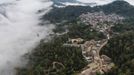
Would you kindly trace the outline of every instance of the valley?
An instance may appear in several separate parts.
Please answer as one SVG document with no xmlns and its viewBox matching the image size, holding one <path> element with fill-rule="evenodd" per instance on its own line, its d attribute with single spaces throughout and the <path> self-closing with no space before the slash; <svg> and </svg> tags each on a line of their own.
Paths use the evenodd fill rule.
<svg viewBox="0 0 134 75">
<path fill-rule="evenodd" d="M 83 0 L 27 0 L 14 0 L 8 1 L 10 0 L 2 1 L 0 0 L 0 49 L 0 75 L 134 75 L 134 70 L 133 72 L 134 66 L 134 35 L 134 7 L 132 1 L 128 1 L 116 0 L 118 1 L 106 0 L 102 1 L 98 0 L 93 1 Z"/>
</svg>

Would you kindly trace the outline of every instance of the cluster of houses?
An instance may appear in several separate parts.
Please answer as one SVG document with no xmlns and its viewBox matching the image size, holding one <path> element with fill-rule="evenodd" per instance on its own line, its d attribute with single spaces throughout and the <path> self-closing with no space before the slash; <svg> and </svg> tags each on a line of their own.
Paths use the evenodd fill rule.
<svg viewBox="0 0 134 75">
<path fill-rule="evenodd" d="M 80 17 L 81 21 L 88 25 L 97 26 L 95 25 L 101 24 L 112 23 L 116 24 L 114 23 L 118 23 L 121 22 L 124 18 L 118 15 L 114 14 L 112 14 L 106 15 L 104 12 L 100 11 L 101 12 L 97 12 L 91 13 L 89 12 L 85 14 L 80 15 Z"/>
<path fill-rule="evenodd" d="M 97 41 L 95 40 L 85 41 L 85 40 L 81 38 L 70 39 L 69 38 L 68 43 L 64 44 L 64 46 L 71 46 L 80 47 L 82 49 L 82 53 L 85 58 L 89 64 L 87 65 L 79 75 L 96 75 L 96 73 L 99 73 L 104 74 L 106 72 L 110 71 L 111 69 L 114 65 L 114 63 L 112 63 L 111 58 L 107 57 L 109 56 L 104 55 L 100 55 L 100 50 L 106 45 L 112 34 L 113 33 L 111 27 L 113 27 L 115 24 L 122 23 L 122 20 L 125 18 L 118 15 L 114 14 L 107 15 L 102 12 L 96 12 L 92 13 L 88 12 L 87 14 L 82 14 L 80 17 L 81 21 L 87 25 L 90 25 L 91 27 L 91 29 L 93 29 L 99 32 L 101 32 L 108 38 Z"/>
<path fill-rule="evenodd" d="M 104 45 L 105 46 L 107 44 L 107 40 L 103 39 L 105 40 L 97 41 L 93 40 L 89 41 L 87 41 L 83 44 L 82 48 L 83 46 L 83 52 L 82 50 L 83 54 L 83 55 L 89 63 L 85 69 L 84 69 L 80 75 L 96 75 L 97 71 L 98 72 L 102 74 L 104 74 L 104 73 L 109 71 L 109 69 L 110 71 L 113 65 L 112 61 L 111 63 L 111 58 L 107 57 L 109 56 L 104 55 L 100 55 L 100 51 Z"/>
<path fill-rule="evenodd" d="M 104 33 L 104 35 L 108 36 L 107 37 L 107 39 L 110 39 L 110 34 L 112 31 L 111 30 L 111 26 L 112 28 L 115 24 L 122 23 L 122 20 L 125 18 L 115 14 L 111 14 L 107 15 L 105 13 L 101 11 L 102 12 L 96 12 L 92 13 L 88 12 L 89 13 L 80 15 L 80 19 L 84 24 L 92 26 L 91 27 L 91 28 L 96 30 L 97 31 Z"/>
<path fill-rule="evenodd" d="M 107 44 L 107 39 L 106 39 L 99 41 L 92 40 L 88 41 L 84 41 L 84 39 L 78 38 L 74 39 L 69 39 L 68 43 L 69 41 L 69 43 L 63 45 L 66 46 L 70 46 L 81 47 L 82 51 L 82 53 L 85 58 L 88 62 L 89 63 L 83 70 L 80 74 L 81 75 L 94 75 L 92 74 L 96 75 L 96 72 L 98 72 L 102 74 L 106 72 L 107 72 L 112 68 L 113 64 L 111 61 L 111 60 L 108 56 L 104 55 L 100 55 L 100 52 L 101 48 Z"/>
</svg>

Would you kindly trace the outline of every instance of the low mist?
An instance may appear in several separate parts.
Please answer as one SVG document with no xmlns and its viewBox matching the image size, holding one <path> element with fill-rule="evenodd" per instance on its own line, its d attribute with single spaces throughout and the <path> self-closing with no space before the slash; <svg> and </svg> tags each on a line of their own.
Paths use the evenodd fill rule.
<svg viewBox="0 0 134 75">
<path fill-rule="evenodd" d="M 42 21 L 39 20 L 42 15 L 43 14 L 47 13 L 50 9 L 51 11 L 51 5 L 54 4 L 50 1 L 46 0 L 41 1 L 43 0 L 0 0 L 0 75 L 14 75 L 14 68 L 20 66 L 26 62 L 27 61 L 21 61 L 21 57 L 25 54 L 32 50 L 38 44 L 40 40 L 44 38 L 51 33 L 51 31 L 54 27 L 54 26 L 50 24 L 51 25 L 40 25 L 38 24 Z M 46 10 L 45 11 L 41 13 L 36 13 L 40 10 L 44 9 L 42 10 Z"/>
</svg>

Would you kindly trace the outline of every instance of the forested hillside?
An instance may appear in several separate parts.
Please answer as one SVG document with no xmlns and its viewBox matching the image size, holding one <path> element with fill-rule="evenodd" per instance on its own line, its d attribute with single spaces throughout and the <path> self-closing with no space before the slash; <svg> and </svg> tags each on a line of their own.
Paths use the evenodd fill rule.
<svg viewBox="0 0 134 75">
<path fill-rule="evenodd" d="M 112 3 L 107 5 L 94 7 L 95 10 L 98 11 L 104 11 L 106 13 L 111 14 L 109 13 L 114 13 L 124 16 L 129 17 L 133 17 L 134 16 L 133 12 L 134 14 L 134 7 L 127 2 L 123 1 L 116 1 Z"/>
<path fill-rule="evenodd" d="M 114 37 L 110 40 L 109 41 L 107 45 L 102 49 L 102 54 L 105 54 L 112 58 L 113 61 L 116 65 L 110 73 L 106 74 L 107 75 L 134 75 L 134 70 L 133 72 L 134 66 L 134 32 L 126 32 L 124 33 Z"/>
<path fill-rule="evenodd" d="M 63 8 L 52 8 L 54 9 L 47 14 L 42 17 L 42 19 L 46 19 L 51 21 L 52 22 L 60 22 L 66 20 L 72 21 L 77 19 L 76 18 L 80 16 L 82 13 L 93 12 L 103 11 L 103 12 L 108 14 L 112 13 L 116 13 L 116 14 L 124 16 L 128 18 L 128 17 L 132 17 L 133 19 L 134 15 L 134 7 L 128 3 L 124 1 L 116 1 L 107 5 L 101 6 L 92 7 L 88 6 L 70 6 Z"/>
<path fill-rule="evenodd" d="M 27 64 L 27 68 L 17 69 L 18 73 L 16 74 L 21 75 L 71 75 L 77 71 L 78 71 L 85 66 L 86 66 L 87 63 L 82 55 L 81 49 L 80 48 L 72 47 L 66 47 L 62 45 L 67 41 L 67 37 L 69 36 L 65 35 L 63 36 L 55 37 L 50 41 L 46 43 L 42 42 L 40 43 L 38 47 L 34 49 L 34 50 L 30 55 L 29 53 L 28 59 L 30 59 L 29 64 Z"/>
<path fill-rule="evenodd" d="M 40 42 L 40 43 L 37 48 L 34 49 L 33 52 L 26 55 L 27 58 L 30 59 L 29 62 L 26 67 L 22 68 L 17 68 L 18 74 L 16 75 L 77 75 L 77 73 L 81 71 L 87 64 L 87 62 L 84 57 L 83 57 L 81 48 L 73 47 L 63 46 L 64 43 L 67 43 L 69 38 L 82 38 L 86 40 L 86 41 L 89 40 L 93 39 L 97 40 L 107 38 L 102 33 L 95 30 L 96 29 L 91 30 L 91 26 L 86 25 L 80 21 L 79 16 L 84 13 L 91 12 L 97 12 L 102 11 L 106 14 L 115 13 L 124 17 L 126 17 L 125 18 L 122 23 L 118 24 L 116 24 L 113 28 L 112 26 L 113 33 L 115 33 L 110 40 L 109 40 L 107 45 L 102 49 L 101 53 L 106 55 L 110 57 L 115 64 L 115 67 L 108 73 L 105 75 L 134 75 L 134 48 L 134 13 L 134 6 L 132 6 L 128 3 L 124 1 L 116 1 L 112 3 L 107 5 L 101 6 L 92 7 L 88 6 L 70 6 L 63 8 L 53 8 L 48 14 L 44 15 L 41 19 L 43 20 L 47 20 L 56 25 L 56 28 L 53 30 L 55 34 L 52 34 L 51 40 L 47 42 Z M 57 33 L 61 34 L 63 35 L 57 35 Z M 61 33 L 66 32 L 63 34 Z"/>
</svg>

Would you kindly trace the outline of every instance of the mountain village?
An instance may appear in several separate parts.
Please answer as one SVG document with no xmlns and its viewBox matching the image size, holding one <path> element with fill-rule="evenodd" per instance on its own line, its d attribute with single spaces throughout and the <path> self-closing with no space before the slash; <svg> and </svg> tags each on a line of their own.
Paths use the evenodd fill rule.
<svg viewBox="0 0 134 75">
<path fill-rule="evenodd" d="M 82 49 L 82 53 L 85 58 L 88 62 L 89 63 L 82 71 L 79 75 L 96 75 L 96 73 L 104 74 L 105 73 L 111 70 L 112 67 L 114 67 L 114 63 L 112 62 L 111 58 L 108 57 L 108 56 L 101 54 L 103 55 L 100 55 L 100 51 L 107 43 L 111 36 L 110 34 L 112 34 L 109 32 L 112 32 L 111 27 L 113 27 L 115 23 L 116 24 L 121 23 L 124 18 L 117 15 L 116 14 L 106 15 L 102 12 L 94 12 L 96 13 L 92 13 L 82 14 L 80 17 L 81 21 L 87 25 L 91 25 L 91 28 L 97 30 L 95 31 L 101 32 L 107 37 L 106 39 L 98 40 L 93 39 L 88 41 L 83 40 L 85 39 L 79 38 L 71 39 L 69 38 L 68 42 L 70 42 L 63 45 L 65 46 L 69 46 L 80 47 Z"/>
</svg>

